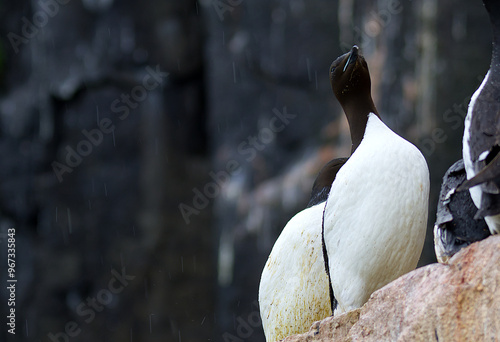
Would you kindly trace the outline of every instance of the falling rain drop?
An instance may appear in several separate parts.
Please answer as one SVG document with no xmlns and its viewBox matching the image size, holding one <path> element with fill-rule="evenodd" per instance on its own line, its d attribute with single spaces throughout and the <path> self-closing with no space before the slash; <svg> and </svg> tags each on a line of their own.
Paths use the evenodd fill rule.
<svg viewBox="0 0 500 342">
<path fill-rule="evenodd" d="M 72 228 L 71 215 L 70 210 L 71 209 L 67 208 L 68 224 L 69 233 L 72 234 Z"/>
<path fill-rule="evenodd" d="M 113 129 L 112 134 L 113 142 L 113 146 L 116 147 L 115 138 L 115 133 L 113 132 L 115 132 Z"/>
<path fill-rule="evenodd" d="M 306 63 L 307 67 L 308 79 L 310 83 L 311 81 L 311 77 L 310 62 L 309 58 L 306 58 Z"/>
<path fill-rule="evenodd" d="M 100 123 L 99 116 L 99 108 L 100 107 L 96 106 L 96 121 L 98 128 Z"/>
<path fill-rule="evenodd" d="M 89 210 L 92 210 L 91 201 L 89 198 L 88 202 Z"/>
<path fill-rule="evenodd" d="M 145 298 L 148 299 L 148 290 L 147 281 L 148 280 L 144 279 L 144 286 L 145 294 Z"/>
<path fill-rule="evenodd" d="M 236 73 L 235 64 L 234 62 L 232 63 L 233 67 L 233 82 L 236 83 Z"/>
<path fill-rule="evenodd" d="M 104 184 L 104 189 L 106 198 L 108 194 L 107 191 L 107 187 L 105 182 Z"/>
<path fill-rule="evenodd" d="M 26 318 L 25 324 L 26 336 L 30 335 L 29 334 L 28 325 L 28 321 Z"/>
<path fill-rule="evenodd" d="M 58 207 L 56 207 L 55 214 L 55 220 L 57 224 L 58 221 Z"/>
<path fill-rule="evenodd" d="M 149 317 L 150 329 L 150 333 L 152 333 L 152 316 L 155 314 L 150 314 Z"/>
<path fill-rule="evenodd" d="M 318 89 L 318 84 L 317 71 L 315 71 L 315 85 L 317 91 Z"/>
</svg>

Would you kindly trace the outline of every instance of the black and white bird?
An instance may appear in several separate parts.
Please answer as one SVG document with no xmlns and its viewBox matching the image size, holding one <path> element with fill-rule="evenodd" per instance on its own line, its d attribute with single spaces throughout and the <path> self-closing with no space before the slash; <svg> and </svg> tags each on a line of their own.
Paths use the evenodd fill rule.
<svg viewBox="0 0 500 342">
<path fill-rule="evenodd" d="M 437 259 L 440 263 L 447 263 L 449 259 L 461 249 L 468 246 L 472 243 L 486 238 L 491 235 L 484 219 L 480 218 L 474 218 L 477 211 L 478 210 L 474 204 L 468 191 L 456 192 L 457 187 L 466 180 L 466 173 L 463 161 L 460 159 L 451 166 L 444 175 L 438 202 L 436 220 L 434 227 L 434 246 Z"/>
<path fill-rule="evenodd" d="M 415 146 L 396 134 L 382 122 L 371 97 L 371 82 L 368 67 L 364 58 L 355 45 L 349 52 L 341 56 L 331 64 L 330 79 L 333 92 L 343 108 L 349 124 L 352 142 L 352 154 L 336 175 L 326 202 L 323 220 L 323 231 L 328 261 L 328 267 L 334 299 L 334 315 L 363 306 L 373 292 L 416 267 L 424 242 L 428 212 L 429 172 L 425 158 Z"/>
<path fill-rule="evenodd" d="M 268 342 L 280 340 L 290 335 L 306 332 L 314 322 L 322 319 L 331 315 L 328 277 L 325 270 L 322 248 L 321 231 L 322 219 L 325 202 L 336 174 L 342 165 L 346 162 L 347 158 L 339 158 L 331 161 L 322 168 L 314 183 L 307 208 L 295 215 L 286 225 L 274 245 L 262 273 L 259 289 L 259 303 L 261 318 L 265 335 Z"/>
<path fill-rule="evenodd" d="M 493 30 L 493 47 L 490 67 L 482 83 L 473 95 L 469 104 L 468 111 L 465 121 L 463 140 L 463 159 L 468 180 L 459 187 L 457 191 L 469 190 L 474 203 L 479 210 L 476 217 L 484 217 L 491 233 L 500 233 L 500 95 L 500 0 L 482 0 L 489 15 Z"/>
</svg>

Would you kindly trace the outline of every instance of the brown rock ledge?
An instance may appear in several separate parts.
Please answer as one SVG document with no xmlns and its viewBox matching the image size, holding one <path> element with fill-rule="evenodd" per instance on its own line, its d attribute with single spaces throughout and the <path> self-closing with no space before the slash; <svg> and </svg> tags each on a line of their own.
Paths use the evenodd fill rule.
<svg viewBox="0 0 500 342">
<path fill-rule="evenodd" d="M 450 260 L 448 265 L 432 264 L 415 270 L 399 278 L 372 294 L 368 302 L 361 308 L 336 317 L 329 317 L 313 324 L 309 332 L 285 338 L 283 342 L 314 341 L 460 341 L 500 341 L 500 236 L 497 235 L 471 245 L 458 253 Z"/>
</svg>

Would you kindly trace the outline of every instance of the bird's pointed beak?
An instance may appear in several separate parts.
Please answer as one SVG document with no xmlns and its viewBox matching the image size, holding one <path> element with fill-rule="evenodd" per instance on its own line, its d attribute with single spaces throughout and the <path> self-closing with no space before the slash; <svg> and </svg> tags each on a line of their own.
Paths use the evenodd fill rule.
<svg viewBox="0 0 500 342">
<path fill-rule="evenodd" d="M 351 50 L 350 52 L 353 57 L 357 58 L 359 49 L 357 45 L 354 45 Z"/>
<path fill-rule="evenodd" d="M 351 64 L 355 63 L 358 57 L 358 53 L 359 49 L 357 45 L 354 45 L 350 51 L 349 54 L 348 59 L 344 67 L 343 72 L 345 72 L 348 66 Z"/>
</svg>

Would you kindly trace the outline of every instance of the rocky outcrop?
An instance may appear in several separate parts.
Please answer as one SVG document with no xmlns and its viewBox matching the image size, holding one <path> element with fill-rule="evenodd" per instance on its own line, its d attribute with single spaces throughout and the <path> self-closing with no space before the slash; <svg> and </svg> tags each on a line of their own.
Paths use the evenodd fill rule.
<svg viewBox="0 0 500 342">
<path fill-rule="evenodd" d="M 330 317 L 314 324 L 308 333 L 292 336 L 282 340 L 286 342 L 311 341 L 500 341 L 500 236 L 493 236 L 485 240 L 475 243 L 456 254 L 447 265 L 441 264 L 432 264 L 418 269 L 397 279 L 373 294 L 368 302 L 361 308 L 334 318 Z"/>
</svg>

